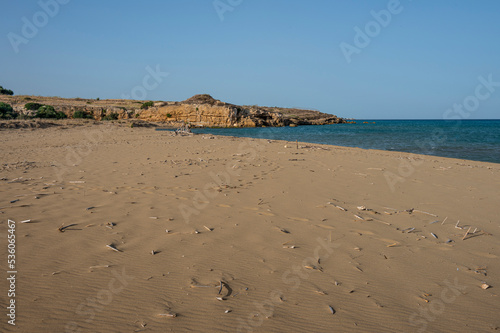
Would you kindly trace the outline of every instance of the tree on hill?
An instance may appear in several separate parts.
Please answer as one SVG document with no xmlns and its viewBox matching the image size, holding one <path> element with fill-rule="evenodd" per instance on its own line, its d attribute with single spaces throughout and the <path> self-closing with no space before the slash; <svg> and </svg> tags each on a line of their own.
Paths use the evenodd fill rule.
<svg viewBox="0 0 500 333">
<path fill-rule="evenodd" d="M 13 110 L 12 106 L 6 103 L 0 102 L 0 119 L 12 119 L 17 118 L 18 114 L 18 113 Z"/>
<path fill-rule="evenodd" d="M 39 108 L 34 117 L 39 118 L 48 118 L 63 119 L 68 117 L 65 113 L 58 111 L 60 112 L 55 111 L 54 107 L 49 105 L 44 105 Z"/>
<path fill-rule="evenodd" d="M 0 88 L 0 94 L 5 95 L 12 95 L 14 94 L 13 91 L 9 89 L 4 89 L 1 85 Z"/>
</svg>

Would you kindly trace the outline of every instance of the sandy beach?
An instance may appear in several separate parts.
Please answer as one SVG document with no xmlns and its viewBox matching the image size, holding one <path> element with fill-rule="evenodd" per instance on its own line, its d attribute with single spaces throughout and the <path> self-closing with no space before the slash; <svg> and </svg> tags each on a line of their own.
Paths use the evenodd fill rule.
<svg viewBox="0 0 500 333">
<path fill-rule="evenodd" d="M 500 230 L 498 208 L 500 189 L 500 165 L 430 156 L 302 143 L 205 135 L 173 136 L 171 132 L 107 123 L 81 122 L 81 126 L 72 125 L 33 129 L 0 129 L 0 250 L 4 278 L 0 282 L 1 332 L 487 332 L 500 330 L 500 264 Z M 7 243 L 10 221 L 15 221 L 16 270 L 15 289 L 15 326 L 9 324 L 9 276 Z"/>
</svg>

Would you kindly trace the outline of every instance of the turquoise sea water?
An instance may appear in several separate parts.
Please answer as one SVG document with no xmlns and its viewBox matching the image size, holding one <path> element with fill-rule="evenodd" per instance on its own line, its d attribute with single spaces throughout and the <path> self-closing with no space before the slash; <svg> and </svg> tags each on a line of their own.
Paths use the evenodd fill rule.
<svg viewBox="0 0 500 333">
<path fill-rule="evenodd" d="M 207 133 L 218 135 L 259 138 L 326 144 L 343 146 L 406 152 L 421 154 L 489 162 L 500 163 L 500 120 L 468 120 L 454 121 L 438 120 L 356 120 L 357 124 L 337 124 L 333 125 L 266 128 L 196 129 L 192 131 L 199 133 Z M 364 125 L 364 121 L 370 122 Z"/>
</svg>

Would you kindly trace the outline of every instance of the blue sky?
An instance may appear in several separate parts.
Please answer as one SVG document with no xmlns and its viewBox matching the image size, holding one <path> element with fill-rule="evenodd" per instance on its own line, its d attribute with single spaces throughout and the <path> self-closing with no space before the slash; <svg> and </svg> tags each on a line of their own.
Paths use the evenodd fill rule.
<svg viewBox="0 0 500 333">
<path fill-rule="evenodd" d="M 18 94 L 91 98 L 121 98 L 128 95 L 142 97 L 146 100 L 183 100 L 197 93 L 208 93 L 218 99 L 237 104 L 312 108 L 344 117 L 386 119 L 442 118 L 454 104 L 469 103 L 467 112 L 451 112 L 454 116 L 469 119 L 500 118 L 500 1 L 494 0 L 400 0 L 382 1 L 328 0 L 306 1 L 284 0 L 155 0 L 146 1 L 40 0 L 58 13 L 46 13 L 38 1 L 3 1 L 0 25 L 0 84 Z M 482 98 L 475 97 L 480 77 L 489 80 L 494 83 L 480 89 Z M 146 68 L 162 73 L 155 82 Z M 373 13 L 389 13 L 378 23 Z M 356 27 L 366 36 L 356 41 Z M 346 44 L 357 51 L 345 56 Z M 36 32 L 24 26 L 33 24 Z"/>
</svg>

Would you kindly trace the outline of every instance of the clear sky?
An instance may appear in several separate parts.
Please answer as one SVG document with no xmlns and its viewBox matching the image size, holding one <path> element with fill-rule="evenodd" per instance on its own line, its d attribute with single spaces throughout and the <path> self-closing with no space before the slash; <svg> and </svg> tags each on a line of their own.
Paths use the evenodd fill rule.
<svg viewBox="0 0 500 333">
<path fill-rule="evenodd" d="M 128 96 L 149 100 L 183 100 L 197 93 L 207 93 L 220 100 L 238 104 L 311 108 L 345 117 L 383 119 L 441 118 L 445 115 L 470 119 L 500 118 L 500 0 L 375 0 L 367 1 L 345 0 L 152 0 L 148 1 L 110 0 L 2 1 L 2 18 L 0 22 L 0 85 L 18 94 L 90 98 L 120 98 Z M 455 103 L 460 106 L 451 112 Z"/>
</svg>

